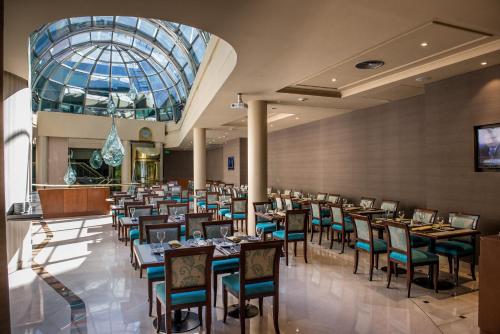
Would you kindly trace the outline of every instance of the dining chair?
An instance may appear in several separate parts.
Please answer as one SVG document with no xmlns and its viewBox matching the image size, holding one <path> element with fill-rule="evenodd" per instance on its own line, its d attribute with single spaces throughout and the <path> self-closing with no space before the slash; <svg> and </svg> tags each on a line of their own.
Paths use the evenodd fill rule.
<svg viewBox="0 0 500 334">
<path fill-rule="evenodd" d="M 189 203 L 190 199 L 190 193 L 188 189 L 183 189 L 181 190 L 180 201 L 182 203 Z"/>
<path fill-rule="evenodd" d="M 194 307 L 198 307 L 198 315 L 202 320 L 202 308 L 205 307 L 205 333 L 211 333 L 211 264 L 215 246 L 208 246 L 204 247 L 196 247 L 165 250 L 164 257 L 164 265 L 165 281 L 156 285 L 156 302 L 157 322 L 161 321 L 161 316 L 162 304 L 165 308 L 165 328 L 167 334 L 172 333 L 172 311 Z M 161 331 L 158 324 L 157 332 Z"/>
<path fill-rule="evenodd" d="M 181 235 L 181 224 L 177 223 L 155 223 L 151 224 L 144 224 L 145 243 L 149 244 L 153 244 L 160 243 L 158 236 L 158 232 L 165 232 L 165 237 L 162 243 L 168 243 L 169 241 L 176 240 L 180 241 Z M 153 284 L 160 281 L 164 279 L 164 270 L 163 266 L 158 266 L 156 267 L 148 267 L 146 270 L 146 275 L 148 283 L 148 289 L 149 317 L 152 313 L 153 298 L 152 297 L 153 288 Z M 140 276 L 142 279 L 142 270 Z"/>
<path fill-rule="evenodd" d="M 282 197 L 278 195 L 274 199 L 275 207 L 278 211 L 282 211 L 284 210 Z"/>
<path fill-rule="evenodd" d="M 291 210 L 295 209 L 293 207 L 293 203 L 291 197 L 289 195 L 285 195 L 284 197 L 285 209 L 287 210 Z"/>
<path fill-rule="evenodd" d="M 376 200 L 375 198 L 362 197 L 360 201 L 359 206 L 363 207 L 364 208 L 373 208 Z"/>
<path fill-rule="evenodd" d="M 316 196 L 316 200 L 319 201 L 325 201 L 327 198 L 327 194 L 325 193 L 318 193 Z"/>
<path fill-rule="evenodd" d="M 275 221 L 269 220 L 256 214 L 255 214 L 256 230 L 260 228 L 263 232 L 263 236 L 264 242 L 266 239 L 266 235 L 271 233 L 277 230 L 277 224 Z M 272 202 L 268 201 L 264 201 L 262 202 L 254 202 L 253 204 L 255 213 L 261 213 L 265 213 L 272 208 Z"/>
<path fill-rule="evenodd" d="M 335 204 L 339 203 L 341 196 L 338 194 L 329 194 L 327 198 L 327 201 L 331 203 Z"/>
<path fill-rule="evenodd" d="M 185 215 L 189 213 L 189 207 L 187 203 L 177 203 L 173 204 L 168 204 L 167 207 L 167 212 L 169 216 L 174 216 Z"/>
<path fill-rule="evenodd" d="M 394 219 L 397 213 L 398 208 L 399 204 L 399 201 L 389 200 L 382 200 L 380 207 L 380 208 L 386 212 L 389 212 L 389 217 L 387 218 L 392 218 Z"/>
<path fill-rule="evenodd" d="M 213 215 L 218 213 L 218 208 L 219 206 L 217 202 L 219 201 L 219 194 L 216 192 L 206 192 L 205 200 L 204 204 L 200 205 L 202 212 L 208 212 L 212 214 Z"/>
<path fill-rule="evenodd" d="M 434 223 L 435 218 L 437 214 L 437 210 L 417 208 L 414 211 L 412 218 L 414 222 L 419 222 L 423 224 L 430 224 Z M 412 248 L 428 247 L 430 243 L 430 239 L 420 236 L 414 235 L 410 235 Z"/>
<path fill-rule="evenodd" d="M 168 205 L 175 204 L 177 204 L 178 203 L 174 200 L 161 200 L 156 202 L 156 207 L 158 214 L 162 214 L 163 215 L 168 213 Z"/>
<path fill-rule="evenodd" d="M 180 202 L 181 194 L 181 190 L 182 190 L 181 186 L 177 185 L 170 187 L 171 198 L 169 198 L 178 202 Z"/>
<path fill-rule="evenodd" d="M 327 237 L 328 235 L 328 229 L 331 225 L 332 221 L 330 217 L 324 217 L 321 213 L 321 209 L 320 202 L 316 201 L 312 201 L 310 204 L 311 210 L 311 236 L 310 240 L 312 243 L 314 234 L 316 228 L 319 228 L 319 245 L 321 245 L 323 232 L 326 227 L 327 230 Z"/>
<path fill-rule="evenodd" d="M 285 189 L 284 191 L 284 195 L 290 196 L 292 194 L 292 190 L 290 189 Z"/>
<path fill-rule="evenodd" d="M 140 204 L 142 205 L 127 205 L 128 214 L 129 218 L 131 215 L 131 211 L 132 207 L 135 211 L 134 212 L 134 217 L 132 218 L 138 218 L 142 216 L 150 216 L 152 215 L 153 207 L 150 205 L 146 205 Z M 139 237 L 139 231 L 137 227 L 135 226 L 131 226 L 128 232 L 131 245 L 136 239 L 140 238 Z M 127 245 L 127 238 L 125 241 L 125 245 Z"/>
<path fill-rule="evenodd" d="M 207 190 L 208 189 L 198 189 L 194 191 L 197 197 L 196 200 L 196 205 L 198 209 L 202 204 L 205 204 L 205 198 Z"/>
<path fill-rule="evenodd" d="M 213 295 L 214 297 L 213 306 L 216 307 L 218 284 L 218 275 L 229 273 L 234 273 L 238 271 L 239 267 L 239 257 L 232 257 L 219 260 L 213 260 L 212 264 L 213 282 Z M 227 236 L 234 236 L 234 228 L 232 220 L 220 220 L 218 221 L 212 221 L 202 222 L 203 232 L 206 239 L 218 239 L 224 237 L 223 233 L 221 231 L 222 227 L 228 227 L 228 232 Z"/>
<path fill-rule="evenodd" d="M 386 241 L 382 239 L 374 238 L 371 223 L 368 217 L 366 216 L 351 214 L 351 218 L 353 219 L 354 223 L 355 250 L 354 255 L 354 274 L 358 273 L 357 272 L 360 251 L 366 252 L 369 254 L 370 258 L 369 281 L 372 281 L 373 271 L 374 266 L 378 269 L 379 254 L 387 253 L 387 245 Z"/>
<path fill-rule="evenodd" d="M 228 203 L 224 205 L 219 205 L 218 214 L 217 220 L 218 219 L 223 219 L 225 215 L 225 214 L 231 212 L 231 203 L 230 205 L 231 196 L 227 195 L 223 192 L 221 193 L 219 193 L 219 200 L 221 201 L 225 201 Z"/>
<path fill-rule="evenodd" d="M 287 210 L 285 217 L 285 230 L 278 230 L 272 233 L 272 238 L 284 241 L 285 254 L 286 260 L 286 264 L 288 267 L 288 243 L 293 242 L 294 244 L 294 256 L 297 256 L 296 250 L 297 246 L 297 242 L 303 241 L 303 248 L 305 263 L 307 263 L 307 230 L 309 214 L 309 210 Z"/>
<path fill-rule="evenodd" d="M 334 248 L 333 247 L 333 242 L 335 238 L 335 232 L 337 232 L 337 235 L 340 236 L 341 244 L 341 250 L 339 254 L 343 254 L 346 240 L 349 247 L 350 238 L 350 234 L 354 232 L 354 228 L 351 217 L 344 214 L 343 207 L 341 204 L 332 204 L 330 208 L 331 210 L 331 217 L 332 221 L 331 230 L 330 249 Z"/>
<path fill-rule="evenodd" d="M 230 219 L 234 221 L 236 225 L 236 231 L 238 231 L 238 223 L 242 224 L 241 225 L 241 229 L 243 232 L 244 224 L 248 235 L 247 217 L 248 211 L 248 201 L 244 198 L 240 198 L 232 197 L 231 202 L 231 211 L 224 215 L 225 218 Z"/>
<path fill-rule="evenodd" d="M 139 234 L 137 238 L 130 242 L 130 257 L 136 269 L 137 260 L 133 254 L 133 246 L 136 244 L 140 244 L 146 242 L 146 236 L 145 227 L 149 224 L 153 225 L 154 224 L 163 224 L 168 222 L 168 215 L 150 215 L 148 216 L 142 216 L 138 217 L 139 221 L 138 222 L 138 230 Z M 140 272 L 140 277 L 142 277 L 142 269 Z"/>
<path fill-rule="evenodd" d="M 412 248 L 410 238 L 409 228 L 407 224 L 396 222 L 386 221 L 385 224 L 388 236 L 387 259 L 388 266 L 387 271 L 387 288 L 390 287 L 392 272 L 397 272 L 397 266 L 400 265 L 404 266 L 407 270 L 406 277 L 407 282 L 408 298 L 410 298 L 410 292 L 414 274 L 414 268 L 420 266 L 433 266 L 433 281 L 436 294 L 438 290 L 439 258 L 436 254 L 422 250 Z"/>
<path fill-rule="evenodd" d="M 228 293 L 239 299 L 239 306 L 240 333 L 244 334 L 246 330 L 245 321 L 246 300 L 258 299 L 260 316 L 263 316 L 263 297 L 273 297 L 273 320 L 275 332 L 279 334 L 279 263 L 281 251 L 283 244 L 282 240 L 277 241 L 271 241 L 241 244 L 239 269 L 239 273 L 224 276 L 222 279 L 224 312 L 223 322 L 225 323 L 227 319 L 228 307 Z"/>
<path fill-rule="evenodd" d="M 476 258 L 476 238 L 474 234 L 473 236 L 457 237 L 443 241 L 439 241 L 436 243 L 435 250 L 437 254 L 448 257 L 449 269 L 450 274 L 454 274 L 454 281 L 456 286 L 458 286 L 459 280 L 459 259 L 465 257 L 471 257 L 470 269 L 473 280 L 476 280 L 475 272 Z M 448 213 L 451 228 L 461 228 L 477 230 L 480 216 L 475 214 L 469 214 L 454 212 Z"/>
<path fill-rule="evenodd" d="M 193 234 L 195 231 L 199 231 L 203 234 L 201 235 L 204 236 L 203 231 L 202 222 L 208 221 L 212 221 L 212 214 L 207 212 L 203 212 L 205 213 L 189 213 L 185 215 L 185 236 L 186 240 L 189 239 L 193 238 Z"/>
</svg>

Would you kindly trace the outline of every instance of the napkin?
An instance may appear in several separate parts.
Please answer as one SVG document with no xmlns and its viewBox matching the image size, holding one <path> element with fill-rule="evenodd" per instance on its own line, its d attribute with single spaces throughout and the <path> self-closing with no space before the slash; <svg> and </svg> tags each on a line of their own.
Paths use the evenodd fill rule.
<svg viewBox="0 0 500 334">
<path fill-rule="evenodd" d="M 426 225 L 428 226 L 424 226 L 416 227 L 412 228 L 412 231 L 421 231 L 432 230 L 432 225 Z"/>
<path fill-rule="evenodd" d="M 229 236 L 231 237 L 227 237 L 227 239 L 235 243 L 239 243 L 241 240 L 242 239 L 236 236 Z"/>
<path fill-rule="evenodd" d="M 174 248 L 178 248 L 182 246 L 182 244 L 177 240 L 171 240 L 173 241 L 169 241 L 168 243 L 170 247 Z"/>
</svg>

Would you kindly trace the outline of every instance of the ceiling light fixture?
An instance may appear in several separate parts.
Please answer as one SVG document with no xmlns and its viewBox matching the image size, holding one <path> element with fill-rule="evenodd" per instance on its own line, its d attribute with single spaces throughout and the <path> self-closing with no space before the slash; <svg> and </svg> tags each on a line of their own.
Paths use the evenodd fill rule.
<svg viewBox="0 0 500 334">
<path fill-rule="evenodd" d="M 297 101 L 304 102 L 308 100 L 308 98 L 302 97 L 297 99 L 299 100 Z"/>
<path fill-rule="evenodd" d="M 299 117 L 295 117 L 296 121 L 297 120 L 301 119 Z"/>
<path fill-rule="evenodd" d="M 356 64 L 355 67 L 359 69 L 371 69 L 369 70 L 377 69 L 381 67 L 385 64 L 385 62 L 380 60 L 368 60 Z"/>
<path fill-rule="evenodd" d="M 241 93 L 237 93 L 237 102 L 233 103 L 230 104 L 231 109 L 247 109 L 248 107 L 248 105 L 247 104 L 243 102 L 242 98 L 242 94 Z"/>
<path fill-rule="evenodd" d="M 419 46 L 423 47 L 427 47 L 429 44 L 427 42 L 423 42 L 419 44 L 421 45 Z"/>
<path fill-rule="evenodd" d="M 331 80 L 332 82 L 336 82 L 338 80 L 336 78 L 332 78 Z"/>
<path fill-rule="evenodd" d="M 488 63 L 484 61 L 480 63 L 482 66 L 488 65 L 486 64 Z"/>
</svg>

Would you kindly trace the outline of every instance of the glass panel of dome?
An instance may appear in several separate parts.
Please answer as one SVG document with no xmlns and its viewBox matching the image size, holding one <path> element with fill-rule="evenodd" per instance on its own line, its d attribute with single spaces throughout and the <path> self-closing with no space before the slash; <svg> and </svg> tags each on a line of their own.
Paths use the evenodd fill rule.
<svg viewBox="0 0 500 334">
<path fill-rule="evenodd" d="M 64 39 L 56 44 L 50 51 L 52 55 L 56 55 L 62 51 L 67 50 L 69 47 L 70 46 L 69 41 L 68 39 Z"/>
<path fill-rule="evenodd" d="M 147 75 L 151 75 L 156 73 L 156 72 L 153 68 L 149 63 L 150 62 L 144 61 L 142 61 L 139 63 L 141 67 L 146 74 Z"/>
<path fill-rule="evenodd" d="M 47 31 L 44 31 L 38 38 L 35 44 L 34 49 L 35 54 L 39 55 L 49 46 L 50 42 L 49 37 Z"/>
<path fill-rule="evenodd" d="M 94 20 L 94 24 L 97 26 L 109 26 L 113 24 L 113 21 L 114 17 L 112 16 L 95 16 L 93 18 Z"/>
<path fill-rule="evenodd" d="M 150 55 L 152 50 L 152 46 L 144 41 L 138 38 L 135 38 L 133 44 L 133 46 L 144 53 L 148 55 Z"/>
<path fill-rule="evenodd" d="M 93 74 L 108 75 L 109 75 L 110 71 L 110 64 L 108 63 L 101 62 L 97 62 Z"/>
<path fill-rule="evenodd" d="M 131 30 L 135 30 L 135 28 L 137 24 L 138 19 L 136 17 L 118 16 L 116 18 L 116 22 L 117 26 L 119 26 L 123 28 Z"/>
<path fill-rule="evenodd" d="M 126 76 L 128 75 L 125 67 L 123 64 L 117 64 L 119 65 L 113 64 L 112 67 L 111 72 L 112 76 Z"/>
<path fill-rule="evenodd" d="M 193 53 L 194 53 L 197 64 L 200 64 L 201 62 L 206 49 L 206 48 L 205 44 L 203 40 L 200 35 L 200 37 L 196 39 L 192 46 Z"/>
<path fill-rule="evenodd" d="M 42 92 L 41 96 L 45 99 L 53 101 L 58 101 L 60 98 L 61 93 L 63 86 L 55 82 L 49 80 L 45 86 Z"/>
<path fill-rule="evenodd" d="M 168 62 L 168 60 L 164 53 L 159 50 L 160 49 L 155 48 L 152 53 L 152 57 L 162 68 L 165 67 Z"/>
<path fill-rule="evenodd" d="M 123 60 L 125 63 L 129 63 L 133 61 L 133 60 L 129 54 L 128 52 L 122 50 L 122 52 L 120 52 L 121 56 L 122 56 Z"/>
<path fill-rule="evenodd" d="M 161 73 L 160 71 L 160 75 L 166 85 L 166 86 L 170 88 L 170 87 L 174 86 L 174 84 L 168 75 L 166 71 L 162 71 Z"/>
<path fill-rule="evenodd" d="M 89 85 L 89 89 L 95 89 L 108 90 L 109 88 L 109 76 L 98 76 L 92 75 L 90 81 Z"/>
<path fill-rule="evenodd" d="M 157 40 L 160 44 L 166 51 L 170 52 L 175 45 L 175 43 L 171 36 L 166 32 L 164 30 L 160 30 L 157 35 Z"/>
<path fill-rule="evenodd" d="M 134 104 L 133 102 L 127 94 L 128 92 L 126 93 L 113 93 L 113 97 L 116 97 L 115 101 L 116 101 L 117 108 L 126 109 L 132 109 L 134 108 Z"/>
<path fill-rule="evenodd" d="M 187 65 L 184 69 L 185 74 L 188 81 L 189 85 L 193 85 L 192 84 L 194 80 L 194 74 L 190 65 Z"/>
<path fill-rule="evenodd" d="M 91 107 L 97 107 L 106 108 L 107 106 L 108 100 L 109 98 L 107 94 L 103 94 L 100 92 L 87 91 L 85 105 Z"/>
<path fill-rule="evenodd" d="M 84 103 L 85 93 L 83 89 L 73 88 L 65 88 L 62 100 L 64 103 L 76 105 L 83 105 Z"/>
<path fill-rule="evenodd" d="M 65 81 L 67 77 L 70 72 L 70 69 L 64 66 L 59 66 L 52 76 L 51 75 L 51 79 L 59 83 L 64 84 Z"/>
<path fill-rule="evenodd" d="M 60 110 L 64 112 L 76 114 L 82 114 L 84 108 L 82 107 L 84 106 L 71 104 L 61 103 L 59 106 Z"/>
<path fill-rule="evenodd" d="M 134 78 L 134 84 L 137 90 L 137 91 L 142 93 L 145 92 L 149 92 L 151 89 L 147 80 L 146 77 L 140 76 L 142 77 L 138 77 Z"/>
<path fill-rule="evenodd" d="M 68 82 L 69 85 L 83 88 L 87 86 L 88 77 L 89 75 L 85 73 L 77 71 L 74 71 Z"/>
<path fill-rule="evenodd" d="M 181 67 L 184 67 L 187 63 L 188 61 L 183 51 L 182 51 L 178 45 L 176 45 L 172 51 L 172 54 Z"/>
<path fill-rule="evenodd" d="M 77 54 L 73 54 L 63 62 L 63 64 L 71 68 L 74 68 L 76 64 L 78 64 L 82 58 L 83 57 Z"/>
<path fill-rule="evenodd" d="M 136 63 L 134 63 L 130 62 L 132 63 L 127 63 L 127 68 L 130 76 L 134 77 L 135 76 L 141 76 L 144 74 L 142 70 L 143 69 L 140 69 L 138 64 Z"/>
<path fill-rule="evenodd" d="M 168 90 L 170 94 L 171 98 L 177 102 L 180 102 L 180 99 L 178 94 L 175 88 L 173 87 L 171 88 L 168 89 Z"/>
<path fill-rule="evenodd" d="M 173 64 L 169 62 L 167 65 L 167 69 L 172 76 L 175 81 L 176 82 L 177 82 L 182 79 L 181 78 L 177 70 L 173 65 Z"/>
<path fill-rule="evenodd" d="M 81 30 L 87 27 L 90 27 L 91 25 L 91 17 L 78 17 L 74 18 L 71 18 L 70 21 L 70 27 L 72 31 Z"/>
<path fill-rule="evenodd" d="M 112 36 L 112 32 L 110 31 L 92 31 L 91 33 L 91 37 L 92 41 L 102 42 L 105 41 L 111 41 Z"/>
<path fill-rule="evenodd" d="M 114 78 L 114 76 L 111 80 L 111 91 L 115 91 L 128 92 L 130 88 L 130 81 L 128 77 L 124 77 Z"/>
<path fill-rule="evenodd" d="M 90 33 L 86 32 L 83 32 L 70 37 L 71 44 L 73 45 L 77 45 L 87 43 L 90 41 Z"/>
<path fill-rule="evenodd" d="M 103 49 L 97 48 L 91 52 L 87 55 L 87 57 L 93 60 L 95 60 L 99 57 L 102 52 L 102 50 Z"/>
<path fill-rule="evenodd" d="M 166 102 L 168 98 L 168 94 L 167 91 L 163 90 L 152 93 L 153 94 L 155 99 L 155 103 L 158 108 L 162 108 Z"/>
<path fill-rule="evenodd" d="M 48 111 L 57 110 L 59 105 L 59 104 L 55 102 L 42 99 L 41 101 L 40 110 L 44 111 Z"/>
<path fill-rule="evenodd" d="M 150 21 L 142 19 L 139 19 L 138 25 L 137 27 L 138 31 L 149 37 L 154 38 L 156 34 L 157 28 L 158 27 L 150 22 Z"/>
<path fill-rule="evenodd" d="M 154 91 L 167 88 L 165 86 L 158 75 L 153 75 L 149 77 L 149 80 Z"/>
<path fill-rule="evenodd" d="M 95 62 L 95 61 L 88 58 L 83 58 L 81 62 L 78 64 L 76 68 L 89 74 L 92 69 Z"/>
<path fill-rule="evenodd" d="M 119 32 L 114 32 L 113 35 L 113 40 L 114 42 L 123 44 L 129 46 L 132 44 L 133 40 L 132 36 Z"/>
<path fill-rule="evenodd" d="M 50 25 L 48 29 L 52 38 L 52 40 L 57 40 L 66 34 L 69 33 L 68 21 L 66 19 L 62 19 Z"/>
<path fill-rule="evenodd" d="M 196 36 L 195 33 L 195 29 L 192 27 L 184 25 L 181 25 L 180 28 L 182 35 L 186 40 L 190 45 Z"/>
<path fill-rule="evenodd" d="M 180 83 L 176 85 L 177 89 L 179 93 L 180 97 L 181 100 L 186 101 L 187 98 L 186 89 L 183 83 Z"/>
</svg>

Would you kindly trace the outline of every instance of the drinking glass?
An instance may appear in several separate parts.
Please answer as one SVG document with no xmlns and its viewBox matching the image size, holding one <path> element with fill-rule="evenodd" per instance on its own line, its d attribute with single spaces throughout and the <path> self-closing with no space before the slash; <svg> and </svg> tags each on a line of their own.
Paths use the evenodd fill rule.
<svg viewBox="0 0 500 334">
<path fill-rule="evenodd" d="M 260 227 L 257 227 L 256 230 L 257 237 L 260 239 L 262 239 L 262 234 L 263 236 L 264 229 Z"/>
<path fill-rule="evenodd" d="M 225 243 L 226 239 L 226 238 L 229 232 L 229 227 L 227 226 L 221 226 L 220 231 L 222 236 L 224 240 Z"/>
<path fill-rule="evenodd" d="M 132 219 L 136 218 L 135 217 L 135 209 L 133 206 L 129 211 Z"/>
<path fill-rule="evenodd" d="M 165 239 L 165 231 L 159 231 L 155 234 L 157 235 L 157 239 L 159 240 L 160 244 L 160 248 L 163 249 L 163 242 Z"/>
<path fill-rule="evenodd" d="M 345 206 L 347 203 L 347 199 L 345 198 L 344 199 L 343 197 L 342 202 Z"/>
<path fill-rule="evenodd" d="M 404 219 L 405 213 L 403 210 L 399 210 L 401 211 L 398 211 L 398 216 L 401 220 Z"/>
<path fill-rule="evenodd" d="M 202 235 L 201 231 L 197 230 L 196 229 L 193 233 L 193 237 L 195 241 L 195 244 L 198 245 L 200 240 L 201 240 Z"/>
</svg>

